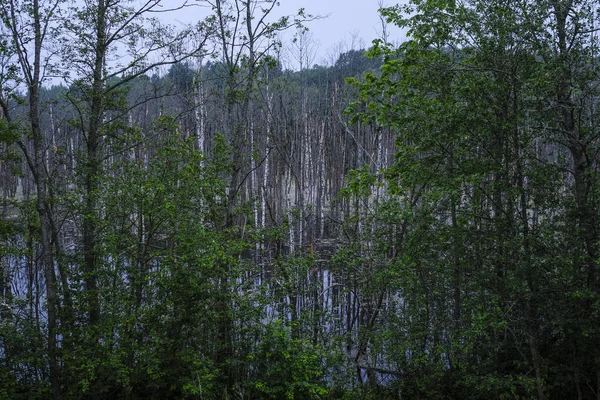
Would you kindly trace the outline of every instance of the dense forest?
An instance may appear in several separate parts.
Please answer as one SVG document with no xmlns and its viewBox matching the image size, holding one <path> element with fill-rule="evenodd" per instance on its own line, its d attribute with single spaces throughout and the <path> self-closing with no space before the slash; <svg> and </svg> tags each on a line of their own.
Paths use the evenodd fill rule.
<svg viewBox="0 0 600 400">
<path fill-rule="evenodd" d="M 1 0 L 0 15 L 0 399 L 538 399 L 600 399 L 600 61 L 600 8 L 595 0 L 411 0 L 409 4 L 380 8 L 383 29 L 369 50 L 342 46 L 327 65 L 314 64 L 315 48 L 308 29 L 316 17 L 301 9 L 296 15 L 281 15 L 275 0 L 199 0 L 195 2 L 150 0 Z M 177 28 L 164 24 L 165 16 L 199 6 L 209 14 L 195 25 Z M 385 23 L 404 28 L 408 39 L 398 45 L 388 36 Z M 283 33 L 295 36 L 292 42 L 281 41 Z"/>
</svg>

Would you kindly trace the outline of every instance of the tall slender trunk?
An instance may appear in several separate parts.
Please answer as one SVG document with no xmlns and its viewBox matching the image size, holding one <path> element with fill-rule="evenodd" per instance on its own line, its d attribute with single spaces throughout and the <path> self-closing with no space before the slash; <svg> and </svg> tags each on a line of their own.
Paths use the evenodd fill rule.
<svg viewBox="0 0 600 400">
<path fill-rule="evenodd" d="M 198 61 L 198 74 L 194 97 L 196 132 L 197 143 L 199 152 L 204 153 L 205 151 L 206 129 L 206 104 L 204 84 L 202 74 L 203 64 L 203 59 L 201 56 Z"/>
<path fill-rule="evenodd" d="M 89 315 L 89 321 L 92 326 L 97 324 L 100 318 L 100 304 L 97 279 L 98 274 L 97 267 L 98 259 L 97 236 L 99 216 L 98 211 L 99 181 L 101 172 L 100 147 L 100 131 L 104 109 L 104 70 L 106 53 L 107 5 L 105 0 L 98 0 L 97 4 L 95 33 L 96 37 L 91 93 L 91 100 L 89 112 L 89 120 L 86 132 L 87 140 L 86 145 L 87 157 L 84 172 L 84 183 L 85 197 L 83 223 L 83 241 L 85 284 L 88 297 Z"/>
<path fill-rule="evenodd" d="M 40 222 L 40 231 L 42 250 L 42 262 L 46 289 L 48 326 L 48 339 L 47 343 L 48 349 L 50 383 L 54 400 L 61 399 L 60 374 L 58 356 L 58 316 L 59 298 L 57 292 L 54 255 L 52 249 L 52 238 L 53 234 L 51 209 L 47 198 L 48 186 L 45 158 L 45 140 L 40 121 L 40 102 L 39 91 L 41 83 L 42 62 L 41 58 L 42 46 L 42 30 L 39 0 L 34 0 L 32 9 L 33 17 L 33 26 L 35 34 L 34 45 L 34 55 L 33 70 L 29 70 L 28 90 L 29 94 L 29 115 L 31 126 L 31 134 L 33 145 L 33 158 L 30 164 L 37 194 L 36 207 Z M 13 4 L 12 13 L 16 12 Z M 23 66 L 26 71 L 27 66 Z"/>
</svg>

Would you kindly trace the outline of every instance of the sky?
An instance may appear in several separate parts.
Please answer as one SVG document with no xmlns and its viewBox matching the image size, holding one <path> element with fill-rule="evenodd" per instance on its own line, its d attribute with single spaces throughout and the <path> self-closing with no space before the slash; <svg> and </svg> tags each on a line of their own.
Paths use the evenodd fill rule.
<svg viewBox="0 0 600 400">
<path fill-rule="evenodd" d="M 378 12 L 378 0 L 281 0 L 280 10 L 284 13 L 292 13 L 302 6 L 307 13 L 323 16 L 324 18 L 307 23 L 309 30 L 319 45 L 319 50 L 315 61 L 320 64 L 327 64 L 331 54 L 335 55 L 340 47 L 344 50 L 369 47 L 372 41 L 381 35 L 382 27 Z M 400 41 L 403 37 L 399 29 L 392 27 L 388 27 L 391 42 Z M 394 4 L 390 2 L 383 2 L 387 5 Z"/>
<path fill-rule="evenodd" d="M 276 18 L 286 15 L 295 15 L 300 8 L 305 8 L 305 13 L 323 17 L 306 23 L 316 50 L 312 64 L 329 65 L 334 61 L 340 53 L 352 49 L 368 48 L 372 41 L 381 35 L 382 27 L 378 12 L 379 0 L 279 0 L 280 4 L 273 12 Z M 201 18 L 203 14 L 209 11 L 205 8 L 194 8 L 186 10 L 176 16 L 178 22 L 188 23 Z M 389 41 L 396 43 L 403 40 L 404 36 L 399 28 L 388 26 Z M 283 41 L 289 43 L 292 38 L 293 32 L 289 32 L 282 37 Z M 284 55 L 288 59 L 289 67 L 294 67 L 293 54 Z M 392 5 L 398 3 L 392 0 L 384 0 L 384 5 Z"/>
</svg>

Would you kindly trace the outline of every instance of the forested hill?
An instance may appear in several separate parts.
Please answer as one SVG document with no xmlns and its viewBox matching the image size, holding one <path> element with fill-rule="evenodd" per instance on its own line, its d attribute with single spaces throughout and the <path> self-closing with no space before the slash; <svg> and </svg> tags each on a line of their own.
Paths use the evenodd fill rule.
<svg viewBox="0 0 600 400">
<path fill-rule="evenodd" d="M 0 188 L 2 195 L 0 229 L 0 399 L 487 399 L 600 399 L 600 158 L 598 12 L 596 2 L 568 0 L 513 2 L 423 0 L 381 9 L 382 19 L 407 31 L 407 41 L 393 46 L 385 28 L 369 50 L 340 51 L 327 66 L 314 65 L 307 27 L 315 18 L 302 9 L 295 15 L 278 17 L 277 2 L 269 0 L 203 0 L 210 17 L 177 31 L 154 17 L 169 12 L 164 2 L 33 0 L 0 1 Z M 283 53 L 295 58 L 296 71 L 282 67 Z M 293 43 L 281 43 L 279 34 L 290 30 L 297 33 Z"/>
</svg>

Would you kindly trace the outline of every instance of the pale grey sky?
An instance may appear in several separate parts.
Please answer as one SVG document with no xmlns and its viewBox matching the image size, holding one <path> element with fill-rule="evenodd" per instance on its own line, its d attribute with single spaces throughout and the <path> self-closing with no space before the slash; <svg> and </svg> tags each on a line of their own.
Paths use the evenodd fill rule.
<svg viewBox="0 0 600 400">
<path fill-rule="evenodd" d="M 292 13 L 302 6 L 309 14 L 325 16 L 326 18 L 313 21 L 307 24 L 313 36 L 319 43 L 319 51 L 315 62 L 320 63 L 327 62 L 330 53 L 336 53 L 341 42 L 347 47 L 341 50 L 348 50 L 352 48 L 369 47 L 372 41 L 380 36 L 382 28 L 378 12 L 378 0 L 281 0 L 280 7 L 282 14 Z M 389 40 L 393 42 L 401 41 L 404 37 L 399 29 L 388 25 Z M 392 0 L 383 2 L 387 5 L 395 4 Z"/>
<path fill-rule="evenodd" d="M 274 10 L 274 20 L 282 16 L 296 14 L 300 8 L 304 8 L 307 14 L 323 16 L 324 18 L 312 21 L 306 24 L 314 41 L 318 43 L 317 51 L 313 63 L 325 65 L 331 62 L 333 57 L 341 51 L 346 51 L 354 48 L 369 47 L 372 40 L 378 38 L 382 30 L 381 22 L 378 12 L 378 0 L 279 0 L 281 5 Z M 177 13 L 177 20 L 184 23 L 188 23 L 200 18 L 210 11 L 203 7 L 196 8 L 187 9 L 182 13 Z M 398 27 L 388 26 L 389 41 L 396 43 L 404 40 L 404 35 Z M 290 42 L 294 32 L 288 32 L 282 39 L 286 42 Z M 392 5 L 398 2 L 393 0 L 384 0 L 384 5 Z M 293 63 L 292 56 L 288 54 L 289 63 Z"/>
</svg>

